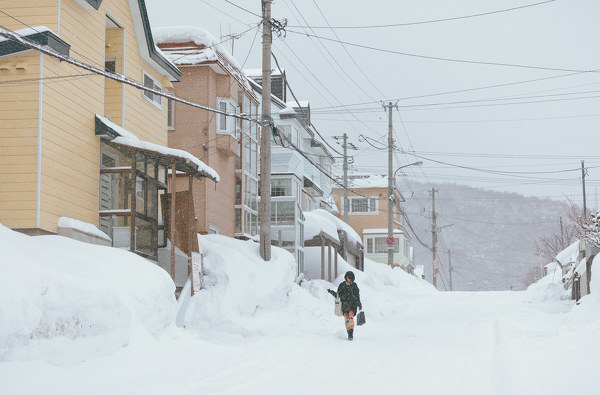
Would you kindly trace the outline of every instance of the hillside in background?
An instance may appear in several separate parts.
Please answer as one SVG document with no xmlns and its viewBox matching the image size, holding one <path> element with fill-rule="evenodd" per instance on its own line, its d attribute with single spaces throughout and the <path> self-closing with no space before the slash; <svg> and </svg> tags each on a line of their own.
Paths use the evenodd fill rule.
<svg viewBox="0 0 600 395">
<path fill-rule="evenodd" d="M 423 184 L 411 182 L 409 191 L 403 191 L 406 200 L 403 204 L 410 222 L 419 239 L 430 247 L 432 242 L 431 227 L 432 207 L 431 188 L 436 187 L 436 203 L 437 225 L 440 229 L 437 249 L 442 271 L 437 280 L 439 290 L 450 289 L 448 267 L 448 249 L 451 253 L 453 290 L 491 291 L 496 290 L 521 290 L 534 281 L 533 275 L 539 273 L 541 261 L 535 242 L 541 236 L 547 236 L 560 231 L 559 218 L 562 217 L 564 222 L 568 222 L 569 203 L 563 201 L 526 197 L 520 194 L 491 191 L 455 184 Z M 413 237 L 414 259 L 416 265 L 424 265 L 426 279 L 432 282 L 432 252 Z"/>
</svg>

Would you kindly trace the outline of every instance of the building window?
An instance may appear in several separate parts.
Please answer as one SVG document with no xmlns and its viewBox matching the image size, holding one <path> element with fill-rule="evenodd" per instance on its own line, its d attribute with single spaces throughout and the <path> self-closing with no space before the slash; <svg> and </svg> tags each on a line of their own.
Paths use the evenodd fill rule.
<svg viewBox="0 0 600 395">
<path fill-rule="evenodd" d="M 237 130 L 238 123 L 236 118 L 219 113 L 217 121 L 217 133 L 225 133 L 233 135 L 235 137 Z M 229 114 L 239 114 L 239 108 L 235 102 L 229 98 L 217 98 L 218 105 L 218 109 L 223 112 Z"/>
<path fill-rule="evenodd" d="M 107 72 L 116 73 L 116 67 L 117 59 L 113 57 L 111 58 L 106 58 L 105 61 L 105 71 Z"/>
<path fill-rule="evenodd" d="M 143 83 L 144 87 L 155 90 L 162 91 L 161 85 L 155 80 L 151 76 L 144 72 L 143 75 Z M 153 93 L 154 92 L 143 90 L 143 96 L 161 110 L 162 108 L 161 96 Z"/>
<path fill-rule="evenodd" d="M 209 234 L 219 234 L 219 229 L 218 227 L 213 225 L 209 225 L 208 235 Z"/>
<path fill-rule="evenodd" d="M 271 196 L 275 197 L 280 196 L 293 196 L 292 185 L 292 180 L 289 178 L 284 178 L 280 179 L 272 179 L 271 190 Z"/>
<path fill-rule="evenodd" d="M 351 197 L 353 198 L 349 198 L 349 213 L 378 213 L 378 204 L 377 198 Z"/>
<path fill-rule="evenodd" d="M 388 254 L 388 247 L 385 242 L 386 236 L 372 236 L 366 238 L 367 254 Z M 394 253 L 399 253 L 399 241 L 396 236 L 396 242 L 394 245 Z"/>
<path fill-rule="evenodd" d="M 175 102 L 171 99 L 167 99 L 167 126 L 169 130 L 173 130 L 175 128 L 174 125 L 175 120 L 174 113 Z"/>
</svg>

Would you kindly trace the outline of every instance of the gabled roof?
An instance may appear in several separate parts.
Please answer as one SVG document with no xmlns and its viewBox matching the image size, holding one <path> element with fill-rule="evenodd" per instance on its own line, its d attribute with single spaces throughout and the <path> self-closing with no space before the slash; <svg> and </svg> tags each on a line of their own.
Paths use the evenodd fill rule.
<svg viewBox="0 0 600 395">
<path fill-rule="evenodd" d="M 164 57 L 160 50 L 155 45 L 144 0 L 129 0 L 130 7 L 131 11 L 142 58 L 159 69 L 165 71 L 163 74 L 172 81 L 179 81 L 181 75 L 181 71 L 174 64 Z"/>
</svg>

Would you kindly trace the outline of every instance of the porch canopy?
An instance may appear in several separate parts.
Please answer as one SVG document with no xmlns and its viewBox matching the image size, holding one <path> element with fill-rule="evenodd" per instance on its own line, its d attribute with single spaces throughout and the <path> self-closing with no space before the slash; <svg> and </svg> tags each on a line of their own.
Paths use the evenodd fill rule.
<svg viewBox="0 0 600 395">
<path fill-rule="evenodd" d="M 103 116 L 96 114 L 95 121 L 95 134 L 100 137 L 111 142 L 111 143 L 130 147 L 138 151 L 142 151 L 152 156 L 160 164 L 169 168 L 174 162 L 176 171 L 180 171 L 199 179 L 205 177 L 217 182 L 220 180 L 218 173 L 199 159 L 186 151 L 167 147 L 141 140 L 137 136 Z"/>
</svg>

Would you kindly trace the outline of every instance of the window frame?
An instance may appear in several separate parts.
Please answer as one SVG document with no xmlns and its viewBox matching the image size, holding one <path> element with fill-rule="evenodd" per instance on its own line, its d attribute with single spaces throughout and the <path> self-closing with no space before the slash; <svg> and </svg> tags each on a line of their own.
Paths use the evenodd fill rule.
<svg viewBox="0 0 600 395">
<path fill-rule="evenodd" d="M 171 99 L 167 99 L 167 130 L 174 130 L 175 128 L 175 102 Z"/>
<path fill-rule="evenodd" d="M 161 84 L 153 77 L 150 74 L 143 70 L 142 83 L 144 87 L 153 89 L 158 90 L 162 92 L 163 88 Z M 162 97 L 151 92 L 144 90 L 142 93 L 142 97 L 148 102 L 158 109 L 162 111 Z M 151 87 L 146 84 L 146 77 L 153 82 Z"/>
<path fill-rule="evenodd" d="M 374 196 L 364 197 L 359 196 L 355 197 L 349 197 L 348 200 L 349 207 L 348 208 L 348 213 L 355 215 L 375 215 L 379 213 L 379 198 Z M 359 200 L 366 200 L 367 206 L 367 211 L 354 211 L 352 202 Z"/>
<path fill-rule="evenodd" d="M 232 136 L 237 139 L 239 139 L 239 135 L 238 132 L 240 125 L 237 118 L 236 118 L 219 113 L 217 114 L 216 133 L 221 134 L 228 134 Z M 240 108 L 238 104 L 234 99 L 226 97 L 217 97 L 217 107 L 218 109 L 227 113 L 231 113 L 240 114 Z M 221 128 L 224 121 L 225 123 L 225 129 Z M 226 108 L 222 108 L 223 105 Z"/>
</svg>

